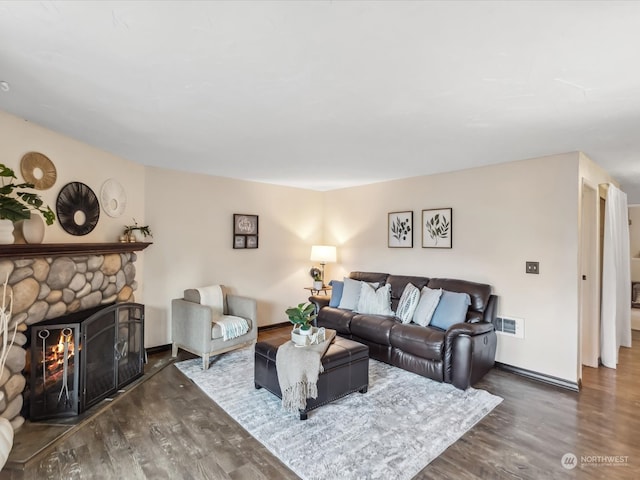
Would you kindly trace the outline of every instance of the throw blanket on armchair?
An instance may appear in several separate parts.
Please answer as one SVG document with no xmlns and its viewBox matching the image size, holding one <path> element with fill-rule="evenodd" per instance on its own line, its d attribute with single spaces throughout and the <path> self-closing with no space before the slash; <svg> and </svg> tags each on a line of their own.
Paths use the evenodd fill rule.
<svg viewBox="0 0 640 480">
<path fill-rule="evenodd" d="M 279 347 L 276 356 L 276 367 L 279 384 L 282 394 L 282 405 L 285 410 L 295 412 L 305 409 L 307 398 L 318 398 L 317 383 L 319 374 L 323 371 L 321 360 L 326 351 L 336 335 L 336 330 L 325 329 L 325 341 L 318 344 L 301 347 L 296 347 L 292 341 L 288 341 Z"/>
<path fill-rule="evenodd" d="M 200 303 L 211 308 L 213 321 L 220 326 L 223 337 L 223 342 L 246 334 L 249 330 L 249 326 L 246 319 L 236 316 L 224 315 L 224 295 L 220 285 L 214 285 L 212 286 L 196 288 L 200 295 Z"/>
</svg>

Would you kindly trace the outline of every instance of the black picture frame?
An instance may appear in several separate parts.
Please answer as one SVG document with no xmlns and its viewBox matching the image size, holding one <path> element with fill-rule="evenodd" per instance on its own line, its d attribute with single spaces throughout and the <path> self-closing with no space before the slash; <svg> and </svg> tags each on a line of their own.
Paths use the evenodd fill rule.
<svg viewBox="0 0 640 480">
<path fill-rule="evenodd" d="M 258 248 L 258 236 L 256 235 L 247 235 L 246 238 L 246 248 L 249 249 L 254 248 Z"/>
<path fill-rule="evenodd" d="M 388 248 L 413 248 L 413 211 L 400 211 L 396 212 L 388 212 Z"/>
<path fill-rule="evenodd" d="M 236 249 L 241 249 L 246 248 L 246 237 L 243 235 L 234 235 L 234 241 L 233 248 Z"/>
<path fill-rule="evenodd" d="M 453 224 L 452 208 L 440 208 L 438 209 L 426 209 L 422 210 L 422 248 L 439 248 L 452 249 Z"/>
<path fill-rule="evenodd" d="M 233 249 L 258 249 L 259 219 L 258 215 L 250 214 L 233 214 Z"/>
</svg>

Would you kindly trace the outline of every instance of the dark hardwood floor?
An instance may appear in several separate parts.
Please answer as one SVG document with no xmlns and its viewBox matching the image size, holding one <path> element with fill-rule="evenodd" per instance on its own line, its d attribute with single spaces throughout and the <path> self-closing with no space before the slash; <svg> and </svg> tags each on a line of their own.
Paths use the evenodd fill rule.
<svg viewBox="0 0 640 480">
<path fill-rule="evenodd" d="M 634 332 L 634 348 L 620 351 L 620 364 L 617 370 L 584 368 L 582 392 L 575 393 L 495 369 L 475 386 L 504 397 L 503 403 L 415 477 L 421 479 L 601 479 L 640 479 L 640 332 Z M 298 478 L 175 368 L 169 365 L 103 410 L 69 436 L 46 451 L 20 471 L 2 470 L 0 479 L 234 479 L 293 479 Z M 577 456 L 576 468 L 569 470 L 562 466 L 561 459 L 566 452 Z M 260 338 L 289 335 L 289 327 L 261 332 Z M 617 456 L 622 458 L 606 459 L 597 457 Z M 155 355 L 169 356 L 167 351 Z"/>
</svg>

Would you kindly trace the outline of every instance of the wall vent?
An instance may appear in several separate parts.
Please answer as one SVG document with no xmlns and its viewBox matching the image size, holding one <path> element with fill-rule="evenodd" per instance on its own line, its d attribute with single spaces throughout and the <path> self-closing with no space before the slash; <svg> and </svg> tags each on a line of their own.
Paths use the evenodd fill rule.
<svg viewBox="0 0 640 480">
<path fill-rule="evenodd" d="M 507 317 L 501 316 L 503 317 L 496 317 L 494 323 L 495 331 L 499 334 L 510 336 L 518 338 L 524 338 L 524 320 L 519 318 Z"/>
</svg>

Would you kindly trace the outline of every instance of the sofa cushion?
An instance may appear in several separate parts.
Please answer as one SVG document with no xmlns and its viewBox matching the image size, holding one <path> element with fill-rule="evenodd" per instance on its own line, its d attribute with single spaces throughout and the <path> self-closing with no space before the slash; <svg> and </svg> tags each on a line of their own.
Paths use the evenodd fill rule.
<svg viewBox="0 0 640 480">
<path fill-rule="evenodd" d="M 426 327 L 430 323 L 443 291 L 442 289 L 431 289 L 428 287 L 423 287 L 420 295 L 419 302 L 415 310 L 412 321 L 417 324 Z"/>
<path fill-rule="evenodd" d="M 390 337 L 391 345 L 396 348 L 419 357 L 434 360 L 442 360 L 444 347 L 445 332 L 434 328 L 420 326 L 413 324 L 406 324 L 396 323 L 391 330 Z"/>
<path fill-rule="evenodd" d="M 213 340 L 223 338 L 222 328 L 221 327 L 218 323 L 214 322 L 213 321 L 212 326 L 211 339 Z M 245 319 L 249 327 L 249 333 L 251 330 L 252 324 L 250 319 L 246 318 Z"/>
<path fill-rule="evenodd" d="M 359 313 L 365 314 L 388 315 L 393 315 L 390 306 L 390 285 L 388 284 L 377 289 L 365 282 L 361 282 L 361 290 L 357 306 L 355 310 Z"/>
<path fill-rule="evenodd" d="M 350 326 L 351 334 L 358 337 L 374 342 L 381 345 L 390 345 L 389 338 L 391 329 L 397 322 L 393 317 L 378 315 L 369 315 L 357 314 L 351 319 Z"/>
<path fill-rule="evenodd" d="M 357 307 L 361 289 L 361 284 L 362 282 L 358 280 L 354 280 L 350 278 L 344 277 L 344 283 L 342 295 L 339 305 L 341 309 L 355 310 Z M 377 288 L 379 284 L 377 283 L 370 283 L 375 288 Z"/>
<path fill-rule="evenodd" d="M 347 310 L 331 307 L 325 307 L 321 309 L 317 319 L 317 326 L 333 329 L 339 334 L 348 335 L 350 334 L 350 324 L 353 318 L 358 313 Z"/>
<path fill-rule="evenodd" d="M 392 298 L 391 307 L 393 311 L 397 310 L 400 299 L 407 284 L 410 283 L 420 290 L 423 286 L 427 285 L 429 279 L 426 277 L 413 276 L 397 275 L 388 275 L 387 283 L 392 284 L 391 293 L 391 300 Z"/>
<path fill-rule="evenodd" d="M 420 299 L 420 289 L 416 288 L 412 283 L 407 283 L 398 304 L 396 311 L 396 316 L 404 323 L 410 323 L 413 317 L 413 315 Z"/>
<path fill-rule="evenodd" d="M 331 298 L 328 306 L 334 307 L 338 307 L 343 294 L 344 282 L 336 280 L 331 280 L 328 284 L 332 287 L 331 294 Z"/>
<path fill-rule="evenodd" d="M 384 285 L 390 282 L 387 282 L 387 277 L 390 275 L 386 273 L 370 272 L 363 272 L 355 271 L 350 273 L 349 278 L 356 280 L 363 281 L 370 283 L 378 283 L 378 285 Z"/>
<path fill-rule="evenodd" d="M 491 286 L 486 284 L 477 283 L 463 280 L 440 278 L 433 278 L 429 280 L 428 287 L 434 289 L 441 288 L 446 291 L 465 293 L 469 294 L 471 302 L 470 310 L 478 312 L 484 312 L 488 304 L 491 293 Z"/>
<path fill-rule="evenodd" d="M 451 292 L 443 290 L 440 300 L 431 320 L 430 325 L 436 327 L 446 330 L 454 324 L 465 322 L 467 311 L 471 302 L 469 294 L 465 293 Z"/>
<path fill-rule="evenodd" d="M 184 300 L 195 303 L 201 304 L 200 291 L 195 288 L 191 289 L 185 289 L 183 295 Z M 224 286 L 225 285 L 220 285 L 223 295 L 223 313 L 226 314 L 228 313 L 227 300 L 227 296 L 229 293 L 229 288 Z"/>
</svg>

